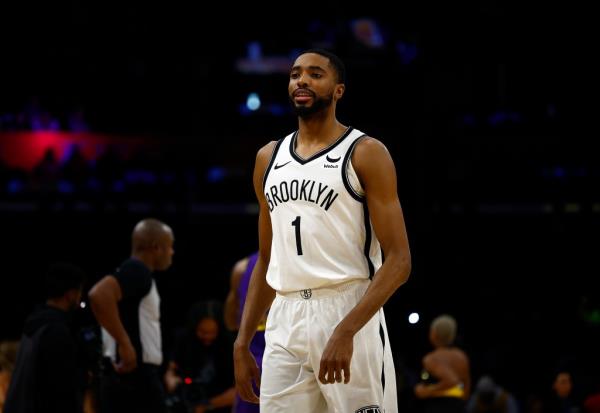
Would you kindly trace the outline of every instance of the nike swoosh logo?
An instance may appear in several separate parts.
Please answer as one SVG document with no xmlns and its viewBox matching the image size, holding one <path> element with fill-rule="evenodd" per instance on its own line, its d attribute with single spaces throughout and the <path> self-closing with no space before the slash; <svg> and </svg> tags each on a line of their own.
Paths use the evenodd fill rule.
<svg viewBox="0 0 600 413">
<path fill-rule="evenodd" d="M 274 167 L 274 169 L 278 169 L 286 165 L 291 162 L 291 160 L 283 164 L 277 165 L 277 163 Z"/>
<path fill-rule="evenodd" d="M 327 154 L 326 158 L 328 162 L 334 163 L 340 160 L 341 158 L 341 156 L 337 158 L 330 158 Z"/>
</svg>

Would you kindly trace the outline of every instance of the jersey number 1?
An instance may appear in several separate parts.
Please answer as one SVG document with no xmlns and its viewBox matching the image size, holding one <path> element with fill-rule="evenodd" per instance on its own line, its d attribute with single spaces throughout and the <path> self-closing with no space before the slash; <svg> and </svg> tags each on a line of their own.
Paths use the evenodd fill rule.
<svg viewBox="0 0 600 413">
<path fill-rule="evenodd" d="M 302 248 L 301 238 L 300 229 L 300 216 L 297 216 L 295 220 L 291 223 L 295 228 L 296 244 L 297 250 L 297 254 L 299 255 L 303 255 Z"/>
</svg>

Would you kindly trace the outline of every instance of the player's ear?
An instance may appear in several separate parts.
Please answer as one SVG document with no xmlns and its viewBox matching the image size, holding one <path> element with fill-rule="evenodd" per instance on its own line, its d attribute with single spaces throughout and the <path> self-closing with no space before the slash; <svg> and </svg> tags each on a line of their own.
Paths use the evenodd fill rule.
<svg viewBox="0 0 600 413">
<path fill-rule="evenodd" d="M 336 100 L 339 100 L 343 95 L 345 91 L 345 85 L 343 84 L 337 84 L 334 93 Z"/>
</svg>

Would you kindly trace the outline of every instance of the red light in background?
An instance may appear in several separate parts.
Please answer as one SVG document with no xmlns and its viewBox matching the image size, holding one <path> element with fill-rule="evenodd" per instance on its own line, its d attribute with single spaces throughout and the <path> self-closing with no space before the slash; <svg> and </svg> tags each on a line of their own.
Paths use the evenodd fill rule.
<svg viewBox="0 0 600 413">
<path fill-rule="evenodd" d="M 187 376 L 184 380 L 185 384 L 189 385 L 192 384 L 192 379 L 188 377 Z"/>
<path fill-rule="evenodd" d="M 51 149 L 55 152 L 56 158 L 59 163 L 64 161 L 65 156 L 73 145 L 77 145 L 87 160 L 96 159 L 108 145 L 116 145 L 118 150 L 124 158 L 128 158 L 130 153 L 135 149 L 151 143 L 149 139 L 137 137 L 123 137 L 116 135 L 106 135 L 95 133 L 77 133 L 58 131 L 21 131 L 17 132 L 0 132 L 0 161 L 10 167 L 31 170 L 41 161 L 46 150 Z"/>
</svg>

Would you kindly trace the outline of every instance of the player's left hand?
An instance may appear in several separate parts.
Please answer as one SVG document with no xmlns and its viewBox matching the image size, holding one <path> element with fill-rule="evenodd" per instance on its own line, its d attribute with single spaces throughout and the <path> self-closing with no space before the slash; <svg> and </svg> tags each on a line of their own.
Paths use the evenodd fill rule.
<svg viewBox="0 0 600 413">
<path fill-rule="evenodd" d="M 318 377 L 320 382 L 324 384 L 333 383 L 342 383 L 342 370 L 343 372 L 343 380 L 346 385 L 350 380 L 350 365 L 353 352 L 353 335 L 340 332 L 336 330 L 329 339 L 321 358 L 319 374 Z"/>
</svg>

